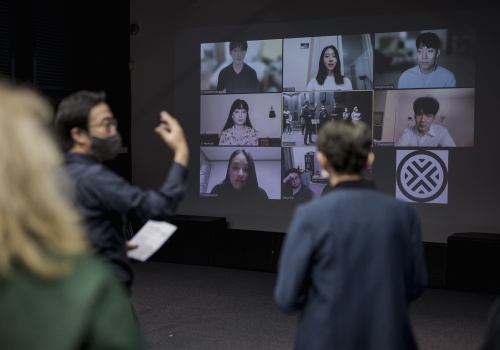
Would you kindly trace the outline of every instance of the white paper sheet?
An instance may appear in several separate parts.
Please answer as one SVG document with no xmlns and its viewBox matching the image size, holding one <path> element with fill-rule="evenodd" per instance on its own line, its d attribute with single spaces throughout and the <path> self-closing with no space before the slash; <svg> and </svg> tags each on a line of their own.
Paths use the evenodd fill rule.
<svg viewBox="0 0 500 350">
<path fill-rule="evenodd" d="M 127 252 L 128 257 L 141 261 L 145 261 L 161 247 L 171 236 L 177 229 L 177 226 L 163 221 L 158 221 L 150 220 L 131 238 L 130 243 L 138 245 L 138 247 Z"/>
</svg>

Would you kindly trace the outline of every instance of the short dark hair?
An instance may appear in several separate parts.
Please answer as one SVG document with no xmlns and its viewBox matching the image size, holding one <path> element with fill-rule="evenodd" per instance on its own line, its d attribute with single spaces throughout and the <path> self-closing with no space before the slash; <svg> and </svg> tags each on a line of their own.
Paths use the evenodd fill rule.
<svg viewBox="0 0 500 350">
<path fill-rule="evenodd" d="M 248 45 L 247 41 L 236 41 L 234 42 L 230 42 L 229 47 L 229 51 L 230 53 L 233 49 L 240 48 L 245 51 L 248 49 Z"/>
<path fill-rule="evenodd" d="M 415 100 L 413 104 L 413 107 L 414 113 L 422 113 L 436 115 L 438 111 L 440 106 L 438 100 L 435 98 L 431 96 L 426 96 L 424 97 L 420 97 Z"/>
<path fill-rule="evenodd" d="M 324 154 L 327 159 L 329 165 L 339 174 L 360 174 L 365 167 L 371 149 L 372 139 L 371 130 L 366 123 L 341 120 L 327 121 L 319 131 L 318 146 L 318 150 Z"/>
<path fill-rule="evenodd" d="M 426 32 L 419 35 L 416 40 L 416 48 L 418 49 L 424 46 L 428 48 L 433 48 L 439 50 L 441 47 L 441 43 L 440 39 L 435 33 L 431 32 Z"/>
<path fill-rule="evenodd" d="M 287 170 L 286 174 L 287 176 L 292 173 L 298 174 L 300 178 L 301 173 L 300 172 L 297 168 L 291 168 Z"/>
<path fill-rule="evenodd" d="M 85 90 L 81 90 L 69 95 L 62 99 L 57 108 L 54 121 L 57 134 L 63 150 L 65 152 L 71 149 L 74 145 L 74 141 L 71 135 L 71 130 L 75 127 L 88 131 L 88 120 L 91 109 L 100 103 L 106 102 L 106 94 L 102 91 L 97 92 Z"/>
</svg>

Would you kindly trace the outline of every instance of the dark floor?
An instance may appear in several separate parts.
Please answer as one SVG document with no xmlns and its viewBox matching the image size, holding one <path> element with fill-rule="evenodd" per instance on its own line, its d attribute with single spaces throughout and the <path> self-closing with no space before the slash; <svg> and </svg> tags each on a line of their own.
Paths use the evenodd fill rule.
<svg viewBox="0 0 500 350">
<path fill-rule="evenodd" d="M 136 278 L 132 291 L 132 296 L 149 350 L 179 349 L 208 350 L 292 349 L 297 316 L 288 316 L 281 313 L 275 305 L 272 296 L 276 274 L 272 273 L 158 262 L 134 263 Z M 424 350 L 472 350 L 477 349 L 482 338 L 488 312 L 496 296 L 491 294 L 486 294 L 440 289 L 428 288 L 420 298 L 412 304 L 411 311 L 414 328 L 420 348 Z"/>
</svg>

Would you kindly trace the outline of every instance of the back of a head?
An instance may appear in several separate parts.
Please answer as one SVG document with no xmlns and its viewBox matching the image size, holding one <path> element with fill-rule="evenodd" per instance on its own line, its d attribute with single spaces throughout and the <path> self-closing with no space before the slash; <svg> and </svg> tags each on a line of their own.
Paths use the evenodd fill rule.
<svg viewBox="0 0 500 350">
<path fill-rule="evenodd" d="M 360 174 L 363 169 L 366 165 L 367 159 L 371 149 L 372 140 L 371 131 L 367 124 L 342 120 L 328 121 L 320 130 L 318 140 L 318 150 L 322 152 L 326 157 L 331 167 L 339 174 Z"/>
<path fill-rule="evenodd" d="M 15 263 L 20 263 L 35 273 L 47 277 L 55 276 L 67 269 L 55 265 L 53 259 L 47 259 L 47 255 L 52 254 L 61 255 L 85 251 L 86 243 L 82 230 L 78 223 L 80 218 L 63 195 L 63 185 L 68 183 L 61 170 L 62 158 L 49 127 L 53 115 L 50 103 L 33 90 L 0 85 L 0 148 L 5 151 L 0 152 L 0 224 L 0 276 L 5 277 L 9 275 Z"/>
<path fill-rule="evenodd" d="M 15 87 L 6 85 L 0 85 L 0 148 L 5 151 L 0 152 L 0 179 L 1 187 L 0 206 L 7 207 L 9 198 L 19 192 L 19 198 L 12 198 L 12 200 L 22 200 L 23 197 L 32 195 L 33 188 L 28 187 L 38 181 L 44 182 L 43 175 L 55 170 L 61 162 L 61 156 L 49 135 L 49 124 L 53 115 L 51 105 L 40 95 L 28 88 Z"/>
<path fill-rule="evenodd" d="M 418 49 L 425 46 L 425 47 L 429 48 L 440 49 L 441 45 L 441 42 L 439 38 L 436 33 L 430 32 L 426 32 L 419 35 L 416 40 L 416 48 Z"/>
<path fill-rule="evenodd" d="M 58 105 L 55 117 L 55 124 L 56 130 L 64 151 L 68 151 L 73 145 L 73 140 L 71 134 L 71 130 L 75 127 L 80 128 L 84 130 L 88 130 L 88 117 L 92 108 L 101 103 L 106 102 L 106 96 L 104 92 L 97 92 L 85 90 L 80 90 L 62 99 Z"/>
</svg>

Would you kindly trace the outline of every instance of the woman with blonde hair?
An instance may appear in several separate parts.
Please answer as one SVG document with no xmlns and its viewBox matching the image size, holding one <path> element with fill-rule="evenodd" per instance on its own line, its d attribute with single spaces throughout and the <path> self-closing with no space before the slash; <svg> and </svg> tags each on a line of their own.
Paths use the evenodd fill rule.
<svg viewBox="0 0 500 350">
<path fill-rule="evenodd" d="M 53 116 L 51 104 L 39 93 L 31 89 L 0 85 L 0 205 L 0 325 L 0 349 L 28 349 L 144 349 L 143 342 L 134 310 L 124 289 L 104 264 L 91 254 L 80 217 L 70 203 L 66 192 L 70 188 L 61 167 L 63 158 L 48 128 Z"/>
</svg>

